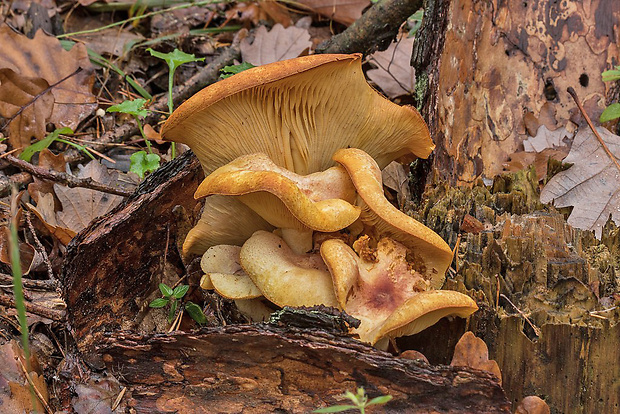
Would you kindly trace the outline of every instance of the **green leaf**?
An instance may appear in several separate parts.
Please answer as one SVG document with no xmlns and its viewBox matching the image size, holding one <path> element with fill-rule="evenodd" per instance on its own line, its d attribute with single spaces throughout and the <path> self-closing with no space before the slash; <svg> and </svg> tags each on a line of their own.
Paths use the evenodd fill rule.
<svg viewBox="0 0 620 414">
<path fill-rule="evenodd" d="M 204 58 L 196 58 L 194 54 L 188 54 L 176 49 L 169 53 L 163 54 L 165 53 L 158 52 L 148 47 L 147 51 L 153 56 L 166 61 L 172 73 L 178 66 L 179 66 L 185 63 L 201 61 L 204 61 Z"/>
<path fill-rule="evenodd" d="M 162 298 L 158 298 L 149 303 L 149 307 L 154 308 L 162 308 L 166 306 L 169 302 L 169 300 L 167 299 Z"/>
<path fill-rule="evenodd" d="M 248 62 L 243 62 L 243 63 L 236 65 L 232 65 L 223 67 L 221 70 L 222 74 L 220 76 L 221 79 L 227 78 L 234 75 L 251 68 L 255 67 L 256 66 Z"/>
<path fill-rule="evenodd" d="M 160 159 L 159 155 L 155 154 L 148 154 L 144 151 L 139 151 L 131 155 L 130 160 L 130 171 L 136 173 L 142 180 L 144 177 L 146 172 L 152 172 L 158 169 L 160 165 Z"/>
<path fill-rule="evenodd" d="M 159 289 L 161 292 L 163 296 L 168 298 L 172 296 L 173 295 L 173 291 L 170 287 L 163 283 L 160 283 L 159 285 Z"/>
<path fill-rule="evenodd" d="M 169 312 L 168 319 L 169 323 L 173 323 L 172 322 L 174 319 L 176 311 L 178 306 L 178 302 L 177 300 L 173 300 L 171 303 L 171 307 Z"/>
<path fill-rule="evenodd" d="M 110 112 L 117 112 L 129 114 L 138 117 L 146 117 L 148 114 L 148 110 L 144 109 L 144 105 L 145 105 L 147 101 L 141 98 L 138 98 L 133 100 L 127 100 L 119 104 L 111 106 L 105 111 Z"/>
<path fill-rule="evenodd" d="M 603 72 L 602 75 L 602 80 L 605 82 L 611 81 L 620 80 L 620 66 L 616 66 L 616 70 L 608 70 Z"/>
<path fill-rule="evenodd" d="M 356 406 L 348 405 L 336 405 L 330 407 L 322 408 L 311 411 L 314 413 L 334 413 L 341 412 L 353 409 L 357 409 L 357 407 Z"/>
<path fill-rule="evenodd" d="M 173 291 L 173 292 L 172 296 L 177 299 L 181 299 L 187 292 L 189 289 L 189 285 L 178 285 Z"/>
<path fill-rule="evenodd" d="M 371 405 L 384 404 L 388 402 L 394 398 L 390 395 L 384 395 L 386 396 L 382 396 L 376 397 L 370 400 L 367 404 L 367 406 Z"/>
<path fill-rule="evenodd" d="M 188 300 L 185 305 L 186 310 L 192 319 L 198 323 L 198 324 L 203 325 L 207 323 L 207 319 L 200 306 Z"/>
<path fill-rule="evenodd" d="M 29 162 L 34 154 L 44 149 L 49 147 L 54 141 L 58 139 L 60 134 L 68 135 L 73 134 L 73 130 L 68 127 L 62 127 L 64 128 L 57 129 L 49 134 L 43 139 L 25 148 L 21 154 L 20 154 L 19 158 L 25 161 Z"/>
<path fill-rule="evenodd" d="M 603 112 L 600 117 L 600 122 L 602 123 L 619 118 L 620 118 L 620 103 L 615 103 L 610 105 L 603 111 Z"/>
</svg>

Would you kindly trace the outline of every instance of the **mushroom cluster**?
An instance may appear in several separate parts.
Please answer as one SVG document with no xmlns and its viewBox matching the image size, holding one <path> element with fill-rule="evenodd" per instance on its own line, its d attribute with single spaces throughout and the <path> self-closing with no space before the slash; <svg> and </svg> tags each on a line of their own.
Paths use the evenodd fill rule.
<svg viewBox="0 0 620 414">
<path fill-rule="evenodd" d="M 434 147 L 425 123 L 415 109 L 397 105 L 381 96 L 366 83 L 361 66 L 361 54 L 346 55 L 312 55 L 266 65 L 247 70 L 207 87 L 180 106 L 161 129 L 164 139 L 183 143 L 193 149 L 207 176 L 196 191 L 195 198 L 206 197 L 202 217 L 188 235 L 183 246 L 184 252 L 202 255 L 201 265 L 205 273 L 201 285 L 237 302 L 239 308 L 255 314 L 269 313 L 259 305 L 263 297 L 277 306 L 334 306 L 361 320 L 360 326 L 352 331 L 363 341 L 382 346 L 389 338 L 416 333 L 449 315 L 467 317 L 478 308 L 469 296 L 440 289 L 452 257 L 449 247 L 437 234 L 393 206 L 384 196 L 380 170 L 393 161 L 428 157 Z"/>
</svg>

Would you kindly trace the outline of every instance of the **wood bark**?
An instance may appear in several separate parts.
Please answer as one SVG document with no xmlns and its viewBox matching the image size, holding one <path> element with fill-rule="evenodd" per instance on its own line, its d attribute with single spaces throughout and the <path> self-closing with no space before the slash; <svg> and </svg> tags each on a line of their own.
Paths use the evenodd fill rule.
<svg viewBox="0 0 620 414">
<path fill-rule="evenodd" d="M 390 413 L 510 413 L 509 405 L 500 387 L 492 375 L 471 369 L 445 366 L 431 366 L 423 362 L 398 358 L 365 345 L 354 339 L 336 336 L 328 332 L 260 324 L 248 326 L 241 325 L 206 329 L 193 333 L 147 336 L 127 334 L 111 334 L 99 348 L 108 367 L 114 370 L 133 386 L 125 402 L 138 413 L 190 412 L 195 413 L 257 413 L 278 412 L 307 413 L 316 408 L 344 403 L 338 396 L 362 385 L 371 397 L 390 394 L 394 397 L 388 404 L 372 411 Z"/>
<path fill-rule="evenodd" d="M 502 172 L 503 166 L 511 154 L 519 150 L 527 134 L 523 117 L 530 112 L 535 116 L 549 110 L 557 127 L 565 127 L 570 120 L 579 123 L 575 104 L 566 91 L 570 85 L 584 101 L 591 118 L 597 119 L 606 105 L 605 98 L 614 83 L 603 84 L 600 73 L 618 63 L 620 32 L 616 29 L 620 24 L 620 3 L 615 0 L 599 0 L 585 1 L 569 0 L 558 2 L 543 0 L 524 1 L 428 0 L 426 4 L 426 17 L 417 39 L 413 59 L 419 91 L 425 91 L 422 106 L 437 147 L 435 153 L 436 172 L 452 183 L 471 183 L 479 176 L 491 178 Z"/>
</svg>

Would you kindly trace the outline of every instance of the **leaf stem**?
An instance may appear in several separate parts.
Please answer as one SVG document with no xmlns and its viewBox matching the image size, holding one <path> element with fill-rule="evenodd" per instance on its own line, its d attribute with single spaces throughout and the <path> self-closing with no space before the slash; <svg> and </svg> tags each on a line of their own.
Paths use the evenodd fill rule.
<svg viewBox="0 0 620 414">
<path fill-rule="evenodd" d="M 11 264 L 13 279 L 13 286 L 15 302 L 15 307 L 17 311 L 21 334 L 21 340 L 27 367 L 29 372 L 31 370 L 30 363 L 29 334 L 27 322 L 25 303 L 22 281 L 22 271 L 20 257 L 18 234 L 17 229 L 18 225 L 17 218 L 17 201 L 18 203 L 17 189 L 13 186 L 13 193 L 11 201 L 11 209 L 10 242 Z"/>
<path fill-rule="evenodd" d="M 615 165 L 620 172 L 620 164 L 617 159 L 609 149 L 596 129 L 592 123 L 589 117 L 582 106 L 579 100 L 575 90 L 571 87 L 566 90 L 571 96 L 575 102 L 578 108 L 585 119 L 588 125 L 599 142 L 609 157 Z"/>
</svg>

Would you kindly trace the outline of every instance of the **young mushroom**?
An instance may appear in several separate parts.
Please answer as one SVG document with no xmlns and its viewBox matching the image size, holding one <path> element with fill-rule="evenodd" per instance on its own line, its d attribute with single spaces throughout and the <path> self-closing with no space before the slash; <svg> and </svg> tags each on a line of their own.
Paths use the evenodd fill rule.
<svg viewBox="0 0 620 414">
<path fill-rule="evenodd" d="M 312 231 L 329 232 L 338 231 L 350 225 L 359 217 L 360 209 L 352 204 L 356 198 L 355 190 L 346 170 L 338 165 L 325 171 L 302 176 L 277 166 L 265 154 L 253 154 L 240 157 L 215 171 L 206 177 L 196 192 L 197 197 L 209 196 L 213 194 L 235 196 L 273 226 L 281 229 L 283 238 L 296 253 L 304 253 L 312 249 Z"/>
</svg>

